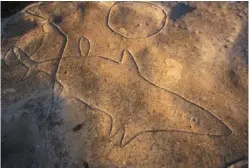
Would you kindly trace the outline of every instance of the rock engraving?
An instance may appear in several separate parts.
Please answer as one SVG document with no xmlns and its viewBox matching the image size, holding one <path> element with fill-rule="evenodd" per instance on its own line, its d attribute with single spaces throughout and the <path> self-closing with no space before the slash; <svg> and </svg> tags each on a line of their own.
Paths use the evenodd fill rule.
<svg viewBox="0 0 249 168">
<path fill-rule="evenodd" d="M 124 3 L 119 3 L 113 6 L 110 11 L 108 19 L 108 26 L 115 32 L 126 38 L 143 38 L 148 37 L 157 33 L 163 28 L 166 22 L 167 16 L 164 10 L 157 6 L 149 3 L 139 2 L 122 2 Z"/>
<path fill-rule="evenodd" d="M 226 136 L 231 134 L 230 128 L 224 123 L 207 110 L 189 101 L 182 97 L 163 88 L 161 88 L 142 77 L 135 61 L 130 53 L 126 49 L 120 63 L 103 57 L 85 57 L 81 58 L 69 57 L 62 58 L 61 63 L 58 70 L 57 79 L 64 87 L 61 97 L 74 97 L 79 99 L 93 108 L 103 111 L 111 116 L 113 121 L 110 136 L 118 135 L 122 134 L 119 145 L 124 146 L 139 133 L 153 131 L 174 131 L 194 133 L 203 135 Z"/>
</svg>

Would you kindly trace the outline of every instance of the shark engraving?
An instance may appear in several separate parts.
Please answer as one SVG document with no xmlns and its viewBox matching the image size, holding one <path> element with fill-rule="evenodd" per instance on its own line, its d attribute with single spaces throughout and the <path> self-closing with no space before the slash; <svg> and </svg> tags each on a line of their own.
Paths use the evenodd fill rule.
<svg viewBox="0 0 249 168">
<path fill-rule="evenodd" d="M 21 62 L 29 68 L 25 77 L 26 79 L 40 71 L 46 72 L 54 77 L 53 96 L 53 100 L 62 100 L 65 98 L 74 98 L 79 100 L 88 105 L 92 108 L 106 114 L 111 118 L 110 135 L 113 138 L 118 139 L 118 144 L 122 147 L 128 144 L 139 135 L 146 132 L 155 132 L 159 131 L 168 132 L 176 132 L 214 136 L 227 136 L 232 133 L 231 129 L 223 122 L 209 111 L 179 95 L 164 88 L 158 86 L 142 76 L 134 58 L 128 50 L 124 50 L 121 61 L 117 62 L 106 57 L 98 56 L 94 56 L 83 54 L 83 57 L 72 56 L 68 57 L 63 57 L 64 45 L 58 65 L 56 66 L 46 66 L 47 62 L 43 62 L 43 66 L 39 66 L 40 64 L 33 61 L 28 57 L 19 49 L 15 47 L 14 51 Z M 55 91 L 58 85 L 60 91 Z M 50 67 L 50 74 L 46 69 Z M 90 50 L 88 46 L 86 50 Z"/>
<path fill-rule="evenodd" d="M 152 83 L 141 75 L 135 60 L 131 53 L 124 49 L 122 58 L 120 62 L 116 62 L 107 58 L 99 56 L 79 57 L 66 57 L 62 58 L 58 70 L 57 78 L 58 82 L 62 84 L 64 88 L 60 97 L 73 97 L 78 99 L 95 109 L 97 109 L 111 116 L 112 120 L 110 132 L 110 137 L 118 137 L 120 147 L 124 146 L 130 142 L 138 135 L 145 132 L 166 131 L 170 131 L 215 136 L 227 136 L 231 134 L 231 129 L 224 123 L 209 111 L 198 105 L 176 94 L 158 86 Z"/>
</svg>

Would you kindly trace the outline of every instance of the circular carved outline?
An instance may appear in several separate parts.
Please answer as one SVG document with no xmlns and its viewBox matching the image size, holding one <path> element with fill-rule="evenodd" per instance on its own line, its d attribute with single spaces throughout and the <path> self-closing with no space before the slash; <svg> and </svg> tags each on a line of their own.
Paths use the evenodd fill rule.
<svg viewBox="0 0 249 168">
<path fill-rule="evenodd" d="M 108 28 L 112 30 L 115 33 L 127 39 L 141 39 L 149 37 L 155 35 L 161 31 L 165 26 L 168 22 L 168 13 L 160 6 L 147 2 L 143 2 L 129 1 L 131 2 L 127 1 L 129 2 L 123 2 L 115 3 L 110 9 L 108 13 L 107 20 L 107 24 Z M 123 3 L 121 4 L 128 3 L 141 3 L 145 4 L 152 5 L 160 9 L 161 9 L 164 14 L 163 23 L 161 28 L 157 31 L 154 33 L 148 35 L 144 37 L 127 37 L 119 33 L 112 28 L 109 24 L 110 16 L 110 12 L 111 12 L 113 7 L 116 5 Z"/>
</svg>

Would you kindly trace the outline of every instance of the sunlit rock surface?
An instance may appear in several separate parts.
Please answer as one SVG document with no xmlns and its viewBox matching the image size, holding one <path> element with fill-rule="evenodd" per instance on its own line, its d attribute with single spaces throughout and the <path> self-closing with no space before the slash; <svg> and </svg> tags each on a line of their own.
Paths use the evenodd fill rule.
<svg viewBox="0 0 249 168">
<path fill-rule="evenodd" d="M 209 168 L 247 165 L 248 109 L 248 8 L 247 3 L 242 2 L 107 2 L 46 2 L 30 5 L 18 13 L 2 21 L 1 52 L 2 88 L 1 92 L 2 126 L 2 167 L 64 167 L 107 168 L 126 167 Z"/>
</svg>

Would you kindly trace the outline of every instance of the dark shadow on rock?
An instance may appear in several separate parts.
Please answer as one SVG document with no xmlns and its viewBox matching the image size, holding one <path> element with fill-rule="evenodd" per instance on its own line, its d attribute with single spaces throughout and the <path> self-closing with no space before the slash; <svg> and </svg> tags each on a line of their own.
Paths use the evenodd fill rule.
<svg viewBox="0 0 249 168">
<path fill-rule="evenodd" d="M 179 3 L 173 7 L 170 15 L 170 20 L 171 18 L 174 22 L 178 19 L 182 17 L 188 13 L 189 13 L 196 9 L 197 8 L 188 5 L 184 3 Z"/>
<path fill-rule="evenodd" d="M 74 167 L 91 167 L 92 162 L 88 162 L 86 157 L 93 149 L 96 155 L 102 155 L 95 147 L 101 145 L 95 144 L 96 141 L 90 139 L 99 133 L 87 130 L 87 137 L 79 140 L 76 138 L 84 131 L 85 125 L 83 125 L 84 120 L 70 123 L 69 129 L 65 131 L 65 124 L 67 120 L 61 116 L 62 109 L 58 108 L 56 103 L 52 103 L 53 98 L 53 80 L 51 75 L 41 71 L 27 80 L 20 83 L 13 83 L 14 80 L 28 71 L 27 67 L 22 71 L 19 70 L 25 65 L 12 67 L 14 73 L 3 73 L 4 82 L 2 81 L 2 107 L 2 132 L 1 136 L 4 141 L 2 141 L 2 167 Z M 30 26 L 26 20 L 19 20 L 17 24 L 6 25 L 15 29 L 7 30 L 7 38 L 24 35 L 30 30 L 29 27 L 25 27 L 25 23 Z M 72 154 L 71 150 L 68 146 L 69 141 L 72 141 L 73 146 L 77 147 L 81 146 L 80 155 Z M 95 116 L 95 119 L 89 120 L 88 124 L 92 127 L 97 127 L 98 121 Z M 18 27 L 19 21 L 24 26 L 24 29 L 16 34 L 10 34 L 20 27 Z M 29 119 L 22 120 L 22 111 L 25 111 L 24 117 L 27 113 Z M 6 72 L 10 71 L 10 67 L 3 66 L 2 69 Z M 103 137 L 97 137 L 97 141 L 102 142 Z M 39 95 L 47 90 L 48 94 L 41 96 Z M 68 114 L 75 112 L 72 110 L 67 112 Z M 58 95 L 61 93 L 54 93 L 54 95 Z M 54 104 L 53 108 L 51 108 L 51 104 Z M 85 115 L 84 110 L 81 115 Z M 71 136 L 68 140 L 66 136 Z M 82 142 L 87 142 L 87 145 L 86 145 Z M 3 94 L 3 90 L 7 93 Z M 73 136 L 70 135 L 73 131 Z M 107 141 L 109 139 L 104 137 Z M 84 149 L 81 148 L 83 144 Z"/>
<path fill-rule="evenodd" d="M 2 1 L 1 4 L 1 18 L 5 18 L 10 16 L 21 10 L 27 6 L 35 2 L 33 1 Z"/>
<path fill-rule="evenodd" d="M 12 19 L 8 21 L 4 27 L 3 28 L 1 35 L 5 38 L 10 38 L 19 37 L 26 34 L 27 33 L 31 30 L 35 28 L 37 25 L 38 24 L 34 21 L 33 21 L 26 19 L 26 20 L 20 15 L 15 17 L 19 17 L 17 22 L 12 22 Z"/>
<path fill-rule="evenodd" d="M 236 39 L 233 43 L 233 45 L 231 48 L 227 49 L 227 51 L 229 62 L 229 66 L 230 70 L 228 71 L 228 75 L 229 79 L 233 84 L 236 88 L 238 88 L 242 89 L 243 92 L 247 91 L 247 81 L 246 79 L 248 67 L 248 23 L 247 23 L 243 25 L 242 24 L 242 28 Z"/>
<path fill-rule="evenodd" d="M 39 96 L 39 93 L 51 91 L 52 87 L 46 82 L 44 78 L 42 78 L 37 82 L 32 82 L 33 78 L 37 80 L 34 75 L 31 79 L 20 83 L 16 83 L 15 85 L 11 84 L 12 78 L 8 79 L 3 83 L 2 87 L 10 91 L 6 92 L 2 91 L 2 109 L 1 118 L 2 126 L 1 131 L 2 143 L 2 152 L 1 160 L 2 158 L 1 166 L 4 167 L 47 167 L 48 163 L 47 161 L 48 159 L 48 150 L 46 147 L 46 135 L 45 133 L 47 129 L 46 122 L 46 114 L 49 109 L 51 100 L 51 96 L 48 94 Z M 9 71 L 7 69 L 3 71 Z"/>
<path fill-rule="evenodd" d="M 240 56 L 242 57 L 246 64 L 247 66 L 248 64 L 248 23 L 244 25 L 243 25 L 241 30 L 239 34 L 236 39 L 232 48 L 229 52 L 230 58 L 232 63 L 235 58 L 235 57 Z"/>
</svg>

